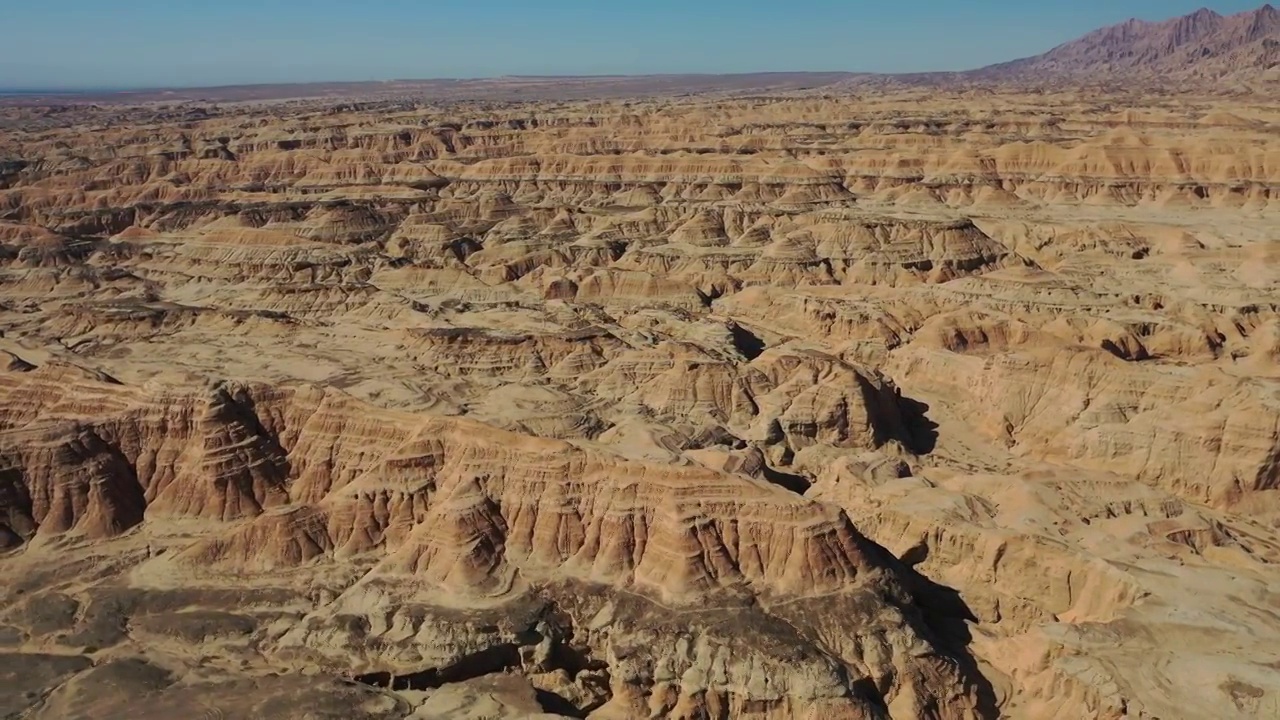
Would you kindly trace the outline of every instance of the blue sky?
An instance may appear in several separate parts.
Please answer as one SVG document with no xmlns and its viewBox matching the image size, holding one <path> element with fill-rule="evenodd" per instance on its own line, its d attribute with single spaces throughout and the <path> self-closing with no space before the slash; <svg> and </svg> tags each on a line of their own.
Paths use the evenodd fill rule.
<svg viewBox="0 0 1280 720">
<path fill-rule="evenodd" d="M 513 74 L 585 74 L 823 70 L 894 72 L 965 69 L 1041 52 L 1092 29 L 1132 17 L 1162 19 L 1207 6 L 1225 14 L 1261 6 L 1260 0 L 327 0 L 0 0 L 0 88 L 123 88 L 333 80 L 374 80 L 434 77 L 483 77 Z"/>
</svg>

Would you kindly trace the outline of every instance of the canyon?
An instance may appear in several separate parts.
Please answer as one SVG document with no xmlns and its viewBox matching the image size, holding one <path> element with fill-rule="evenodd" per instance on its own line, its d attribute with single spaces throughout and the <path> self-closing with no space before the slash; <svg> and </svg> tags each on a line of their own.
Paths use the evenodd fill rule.
<svg viewBox="0 0 1280 720">
<path fill-rule="evenodd" d="M 1256 718 L 1280 714 L 1280 110 L 1268 96 L 1197 84 L 1171 95 L 1145 87 L 869 85 L 788 77 L 758 85 L 593 92 L 567 80 L 561 99 L 361 97 L 239 102 L 0 104 L 0 649 L 0 716 L 16 718 L 850 718 Z M 1254 26 L 1201 15 L 1174 34 L 1199 39 Z"/>
</svg>

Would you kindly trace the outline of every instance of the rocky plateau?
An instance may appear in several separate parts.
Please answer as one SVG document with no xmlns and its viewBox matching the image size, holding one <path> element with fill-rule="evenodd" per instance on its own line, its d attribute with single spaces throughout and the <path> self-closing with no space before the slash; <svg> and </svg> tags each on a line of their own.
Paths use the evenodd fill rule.
<svg viewBox="0 0 1280 720">
<path fill-rule="evenodd" d="M 903 88 L 873 92 L 831 87 L 516 102 L 388 99 L 0 107 L 0 687 L 0 718 L 81 718 L 754 718 L 758 719 L 1251 718 L 1280 716 L 1280 107 L 1270 98 L 1115 89 Z M 1249 34 L 1244 22 L 1203 16 L 1174 34 Z"/>
</svg>

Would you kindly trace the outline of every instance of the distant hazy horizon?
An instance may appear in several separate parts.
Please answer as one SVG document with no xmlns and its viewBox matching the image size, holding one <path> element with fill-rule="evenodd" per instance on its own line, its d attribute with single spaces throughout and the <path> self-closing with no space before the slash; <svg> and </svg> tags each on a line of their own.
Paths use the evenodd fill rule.
<svg viewBox="0 0 1280 720">
<path fill-rule="evenodd" d="M 7 38 L 0 50 L 0 94 L 120 91 L 261 84 L 574 75 L 711 74 L 817 71 L 894 73 L 962 70 L 1034 55 L 1093 29 L 1135 17 L 1156 21 L 1206 7 L 1227 14 L 1257 8 L 1263 0 L 970 0 L 918 0 L 909 4 L 848 0 L 795 0 L 789 3 L 739 3 L 726 0 L 659 0 L 621 7 L 593 0 L 547 0 L 541 3 L 495 0 L 479 5 L 450 4 L 439 7 L 407 0 L 373 0 L 359 5 L 335 0 L 226 0 L 198 5 L 157 0 L 43 0 L 39 2 L 15 0 L 6 11 Z"/>
</svg>

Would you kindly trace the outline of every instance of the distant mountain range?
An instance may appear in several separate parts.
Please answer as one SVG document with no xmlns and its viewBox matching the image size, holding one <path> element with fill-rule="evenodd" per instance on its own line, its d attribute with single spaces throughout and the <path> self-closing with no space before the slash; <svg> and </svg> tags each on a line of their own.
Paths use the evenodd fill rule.
<svg viewBox="0 0 1280 720">
<path fill-rule="evenodd" d="M 817 89 L 862 89 L 924 85 L 942 87 L 1106 85 L 1142 89 L 1163 88 L 1176 91 L 1187 87 L 1249 93 L 1263 85 L 1280 87 L 1280 11 L 1268 3 L 1255 10 L 1226 16 L 1205 8 L 1185 16 L 1157 22 L 1133 19 L 1099 30 L 1035 56 L 964 72 L 941 72 L 892 75 L 842 72 L 797 72 L 721 75 L 715 74 L 555 77 L 519 76 L 457 80 L 443 79 L 248 85 L 207 88 L 163 88 L 127 91 L 0 90 L 0 106 L 75 103 L 207 102 L 250 101 L 289 98 L 432 99 L 441 101 L 615 98 L 710 93 L 790 92 Z"/>
<path fill-rule="evenodd" d="M 1185 16 L 1158 22 L 1132 19 L 1120 24 L 1098 30 L 1037 56 L 995 65 L 963 74 L 973 79 L 1006 80 L 1072 79 L 1077 80 L 1139 79 L 1192 80 L 1280 80 L 1280 11 L 1268 4 L 1256 10 L 1225 16 L 1208 9 L 1202 9 Z"/>
</svg>

